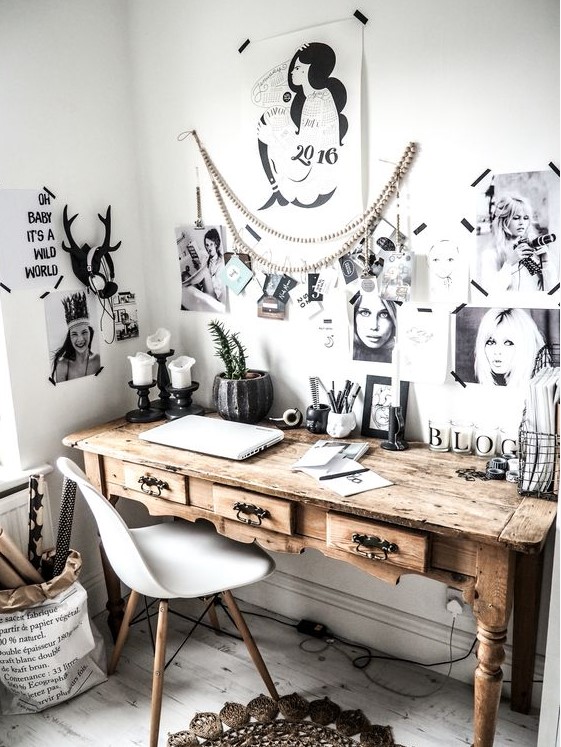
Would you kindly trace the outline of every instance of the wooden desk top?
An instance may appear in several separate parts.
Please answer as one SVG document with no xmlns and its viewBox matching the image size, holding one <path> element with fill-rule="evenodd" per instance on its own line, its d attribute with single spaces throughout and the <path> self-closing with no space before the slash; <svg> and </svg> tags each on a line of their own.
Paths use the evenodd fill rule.
<svg viewBox="0 0 561 747">
<path fill-rule="evenodd" d="M 457 469 L 469 467 L 483 470 L 486 462 L 479 457 L 431 452 L 426 444 L 410 443 L 408 451 L 390 452 L 381 448 L 378 440 L 360 438 L 352 440 L 370 440 L 370 448 L 360 462 L 395 484 L 347 497 L 341 497 L 309 476 L 292 471 L 291 467 L 318 438 L 304 429 L 287 430 L 282 442 L 246 460 L 239 462 L 153 444 L 138 439 L 137 435 L 155 424 L 133 424 L 121 419 L 69 435 L 62 441 L 65 445 L 100 455 L 277 497 L 435 533 L 446 536 L 466 538 L 487 544 L 501 544 L 519 552 L 534 553 L 541 550 L 556 514 L 556 503 L 539 498 L 518 495 L 516 484 L 503 481 L 467 481 L 456 473 Z"/>
</svg>

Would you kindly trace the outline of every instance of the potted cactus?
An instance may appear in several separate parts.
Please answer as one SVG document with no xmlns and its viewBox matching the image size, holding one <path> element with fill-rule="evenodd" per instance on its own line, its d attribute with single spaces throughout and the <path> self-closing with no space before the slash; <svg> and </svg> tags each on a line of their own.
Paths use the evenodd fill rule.
<svg viewBox="0 0 561 747">
<path fill-rule="evenodd" d="M 227 329 L 222 322 L 214 320 L 209 323 L 209 328 L 215 347 L 215 354 L 222 362 L 224 370 L 216 375 L 213 384 L 213 401 L 217 411 L 224 419 L 248 423 L 256 423 L 264 419 L 270 410 L 273 402 L 273 388 L 271 378 L 268 372 L 248 368 L 245 346 L 241 342 L 238 334 Z"/>
</svg>

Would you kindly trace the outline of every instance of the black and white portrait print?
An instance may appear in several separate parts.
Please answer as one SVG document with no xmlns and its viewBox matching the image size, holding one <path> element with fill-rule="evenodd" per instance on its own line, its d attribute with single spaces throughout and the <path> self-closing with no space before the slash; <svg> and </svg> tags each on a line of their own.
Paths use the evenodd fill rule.
<svg viewBox="0 0 561 747">
<path fill-rule="evenodd" d="M 559 282 L 559 178 L 551 171 L 500 174 L 493 176 L 480 193 L 478 201 L 476 247 L 472 277 L 490 296 L 507 292 L 530 294 L 541 292 L 549 293 Z"/>
<path fill-rule="evenodd" d="M 224 226 L 208 226 L 201 228 L 189 225 L 176 227 L 176 237 L 181 279 L 181 309 L 192 311 L 213 311 L 222 312 L 226 310 L 227 290 L 222 278 L 222 271 L 224 267 L 225 235 Z"/>
<path fill-rule="evenodd" d="M 548 309 L 497 308 L 465 307 L 456 314 L 455 373 L 463 382 L 502 386 L 525 386 L 530 379 L 538 356 L 551 365 L 559 366 L 559 315 L 557 310 Z"/>
</svg>

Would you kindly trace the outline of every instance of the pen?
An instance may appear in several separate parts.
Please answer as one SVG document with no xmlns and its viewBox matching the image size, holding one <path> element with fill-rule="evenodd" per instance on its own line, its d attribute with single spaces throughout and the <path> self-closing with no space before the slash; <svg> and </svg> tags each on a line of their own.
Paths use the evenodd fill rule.
<svg viewBox="0 0 561 747">
<path fill-rule="evenodd" d="M 363 468 L 355 470 L 336 474 L 330 474 L 318 477 L 319 481 L 329 480 L 338 478 L 345 477 L 369 471 L 369 468 Z"/>
</svg>

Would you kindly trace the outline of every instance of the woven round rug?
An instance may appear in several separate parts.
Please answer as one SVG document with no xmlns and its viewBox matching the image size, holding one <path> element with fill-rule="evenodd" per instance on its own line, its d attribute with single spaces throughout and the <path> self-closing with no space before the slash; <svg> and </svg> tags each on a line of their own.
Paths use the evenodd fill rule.
<svg viewBox="0 0 561 747">
<path fill-rule="evenodd" d="M 327 698 L 309 701 L 298 694 L 283 696 L 276 701 L 265 695 L 259 696 L 246 705 L 233 702 L 226 703 L 219 713 L 203 712 L 195 714 L 186 730 L 168 735 L 167 747 L 391 747 L 404 747 L 395 743 L 391 726 L 372 724 L 361 710 L 344 710 Z"/>
</svg>

